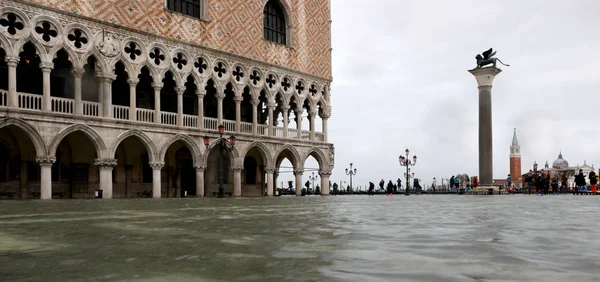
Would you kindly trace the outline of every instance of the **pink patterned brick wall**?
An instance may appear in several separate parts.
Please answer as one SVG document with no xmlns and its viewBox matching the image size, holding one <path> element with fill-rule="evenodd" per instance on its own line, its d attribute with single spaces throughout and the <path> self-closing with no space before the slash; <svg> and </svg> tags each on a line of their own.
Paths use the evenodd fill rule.
<svg viewBox="0 0 600 282">
<path fill-rule="evenodd" d="M 263 8 L 266 0 L 208 0 L 209 20 L 203 21 L 166 10 L 165 0 L 27 0 L 30 2 L 99 20 L 203 46 L 273 64 L 282 66 L 327 79 L 331 79 L 331 56 L 330 5 L 329 0 L 283 0 L 291 10 L 293 26 L 293 48 L 269 42 L 263 39 Z"/>
</svg>

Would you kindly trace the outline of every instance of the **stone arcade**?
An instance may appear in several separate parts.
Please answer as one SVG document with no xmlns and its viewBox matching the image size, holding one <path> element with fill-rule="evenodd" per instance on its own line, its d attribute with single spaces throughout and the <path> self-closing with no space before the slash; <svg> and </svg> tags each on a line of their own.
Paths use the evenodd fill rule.
<svg viewBox="0 0 600 282">
<path fill-rule="evenodd" d="M 253 196 L 272 195 L 281 162 L 287 158 L 293 166 L 297 187 L 301 187 L 305 161 L 310 155 L 318 161 L 321 187 L 328 187 L 334 161 L 333 145 L 327 142 L 327 121 L 331 115 L 330 94 L 331 73 L 329 1 L 306 0 L 300 1 L 253 0 L 251 4 L 233 4 L 228 1 L 187 1 L 199 5 L 193 14 L 181 15 L 189 11 L 171 11 L 166 7 L 173 1 L 149 0 L 147 7 L 129 8 L 129 1 L 112 2 L 84 0 L 76 4 L 50 4 L 44 0 L 23 2 L 5 0 L 0 6 L 0 196 L 12 198 L 93 198 L 96 189 L 102 189 L 105 198 L 152 197 L 178 197 L 184 188 L 190 196 L 213 196 L 217 189 L 217 125 L 224 125 L 226 135 L 234 135 L 237 140 L 235 148 L 223 158 L 225 191 L 235 196 Z M 221 39 L 224 29 L 247 27 L 242 38 Z M 163 32 L 165 18 L 172 21 L 176 31 Z M 318 30 L 319 38 L 309 40 L 307 30 Z M 319 13 L 298 15 L 298 11 L 309 13 L 308 7 L 322 9 Z M 317 117 L 322 121 L 322 133 L 314 129 Z M 302 128 L 302 117 L 309 119 L 310 129 Z M 248 23 L 231 22 L 233 17 L 248 19 Z M 207 135 L 212 143 L 206 148 L 202 142 Z M 137 20 L 126 18 L 125 12 L 136 14 Z M 188 30 L 207 34 L 200 38 Z M 330 189 L 321 189 L 322 195 L 327 195 Z M 107 16 L 107 10 L 117 12 Z M 150 19 L 146 23 L 139 16 Z"/>
</svg>

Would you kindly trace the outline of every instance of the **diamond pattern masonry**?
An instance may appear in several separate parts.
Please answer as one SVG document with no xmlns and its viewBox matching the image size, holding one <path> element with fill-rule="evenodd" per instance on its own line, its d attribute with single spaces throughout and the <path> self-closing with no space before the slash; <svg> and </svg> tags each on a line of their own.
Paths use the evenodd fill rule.
<svg viewBox="0 0 600 282">
<path fill-rule="evenodd" d="M 107 0 L 103 1 L 91 0 L 28 0 L 31 2 L 87 17 L 166 37 L 184 41 L 276 65 L 324 78 L 331 79 L 331 62 L 330 5 L 328 0 L 284 0 L 291 9 L 294 32 L 293 48 L 272 43 L 263 39 L 263 14 L 264 0 L 209 0 L 209 20 L 205 21 L 185 16 L 165 9 L 165 0 Z"/>
</svg>

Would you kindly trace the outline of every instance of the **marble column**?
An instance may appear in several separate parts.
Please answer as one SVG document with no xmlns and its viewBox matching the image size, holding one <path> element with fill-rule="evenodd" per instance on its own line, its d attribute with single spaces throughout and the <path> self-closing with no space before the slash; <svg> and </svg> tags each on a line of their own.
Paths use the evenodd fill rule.
<svg viewBox="0 0 600 282">
<path fill-rule="evenodd" d="M 274 118 L 274 113 L 275 105 L 270 104 L 267 108 L 268 108 L 268 134 L 266 135 L 271 136 L 275 136 L 274 127 L 275 123 Z"/>
<path fill-rule="evenodd" d="M 40 199 L 52 199 L 52 187 L 51 170 L 52 166 L 56 160 L 56 157 L 47 156 L 45 157 L 37 157 L 36 160 L 40 167 Z"/>
<path fill-rule="evenodd" d="M 128 79 L 129 86 L 130 104 L 130 108 L 129 119 L 132 121 L 137 121 L 137 100 L 136 87 L 139 82 L 139 78 L 132 78 Z"/>
<path fill-rule="evenodd" d="M 493 162 L 492 119 L 492 100 L 491 91 L 494 78 L 501 72 L 501 69 L 494 67 L 487 67 L 477 69 L 469 70 L 470 73 L 474 75 L 478 83 L 479 95 L 479 172 L 479 176 L 480 188 L 493 188 Z"/>
<path fill-rule="evenodd" d="M 321 190 L 320 192 L 321 196 L 325 196 L 329 195 L 329 180 L 332 172 L 330 171 L 324 170 L 320 170 L 319 173 L 321 180 Z"/>
<path fill-rule="evenodd" d="M 257 106 L 258 108 L 259 101 L 255 99 L 252 99 L 251 103 L 252 105 L 252 120 L 253 124 L 252 129 L 252 135 L 256 136 L 258 131 L 257 129 L 258 121 L 258 111 Z"/>
<path fill-rule="evenodd" d="M 218 110 L 217 119 L 217 126 L 222 125 L 223 123 L 223 101 L 225 97 L 225 95 L 223 94 L 218 94 L 217 97 L 217 112 Z"/>
<path fill-rule="evenodd" d="M 42 110 L 44 111 L 48 111 L 48 112 L 52 110 L 51 105 L 51 98 L 50 75 L 53 68 L 53 63 L 40 63 L 40 67 L 42 71 L 43 75 L 43 89 L 42 106 Z"/>
<path fill-rule="evenodd" d="M 204 197 L 204 181 L 206 165 L 195 165 L 194 167 L 196 171 L 196 195 L 199 197 Z"/>
<path fill-rule="evenodd" d="M 236 133 L 240 133 L 241 131 L 241 103 L 243 99 L 243 97 L 241 96 L 237 96 L 233 99 L 235 99 L 235 108 L 236 116 L 235 127 L 235 131 Z"/>
<path fill-rule="evenodd" d="M 203 100 L 206 94 L 206 90 L 202 89 L 198 89 L 196 92 L 197 96 L 198 108 L 198 127 L 199 129 L 203 129 L 204 127 L 204 106 Z"/>
<path fill-rule="evenodd" d="M 303 111 L 302 108 L 297 108 L 295 111 L 297 130 L 297 137 L 298 139 L 302 139 L 302 115 Z"/>
<path fill-rule="evenodd" d="M 100 182 L 99 188 L 103 193 L 103 198 L 111 199 L 113 196 L 113 187 L 112 172 L 113 168 L 117 165 L 117 159 L 95 159 L 94 165 L 98 166 L 99 170 L 99 174 Z"/>
<path fill-rule="evenodd" d="M 8 66 L 8 89 L 7 106 L 15 108 L 18 107 L 17 84 L 17 79 L 16 68 L 20 59 L 19 57 L 11 56 L 6 55 L 5 61 Z"/>
<path fill-rule="evenodd" d="M 286 138 L 288 137 L 288 131 L 289 115 L 289 111 L 290 107 L 288 106 L 284 106 L 282 107 L 283 115 L 283 137 Z"/>
<path fill-rule="evenodd" d="M 315 141 L 315 119 L 317 112 L 318 111 L 310 111 L 309 113 L 310 131 L 310 139 L 311 141 Z"/>
<path fill-rule="evenodd" d="M 161 171 L 164 166 L 164 163 L 160 162 L 149 163 L 153 171 L 152 192 L 153 198 L 161 198 L 162 189 L 161 176 Z"/>
<path fill-rule="evenodd" d="M 275 169 L 271 168 L 267 168 L 266 170 L 265 168 L 267 175 L 267 196 L 273 196 L 273 195 L 274 189 L 273 191 L 274 185 L 274 173 Z"/>
<path fill-rule="evenodd" d="M 300 169 L 296 169 L 294 170 L 295 182 L 295 188 L 296 196 L 301 196 L 302 184 L 302 178 L 304 171 L 305 170 Z"/>
<path fill-rule="evenodd" d="M 183 125 L 183 95 L 185 91 L 185 87 L 178 87 L 176 88 L 177 96 L 177 126 L 182 127 Z"/>
<path fill-rule="evenodd" d="M 241 173 L 243 169 L 243 167 L 233 167 L 232 169 L 234 173 L 233 182 L 234 180 L 233 195 L 235 197 L 240 197 L 242 196 L 241 177 Z"/>
<path fill-rule="evenodd" d="M 104 98 L 102 103 L 101 106 L 103 109 L 103 116 L 107 118 L 113 118 L 112 105 L 112 84 L 113 78 L 109 76 L 101 77 L 103 92 L 102 94 Z"/>
<path fill-rule="evenodd" d="M 99 103 L 98 110 L 98 117 L 103 117 L 104 115 L 103 108 L 104 110 L 103 104 L 104 106 L 104 94 L 102 78 L 102 73 L 97 73 L 97 75 L 95 76 L 98 89 L 97 94 L 98 92 L 98 105 Z"/>
<path fill-rule="evenodd" d="M 154 89 L 154 122 L 159 124 L 163 123 L 161 121 L 161 102 L 160 92 L 164 84 L 160 83 L 154 83 L 153 81 L 152 86 Z"/>
<path fill-rule="evenodd" d="M 82 68 L 74 68 L 73 70 L 72 68 L 72 73 L 74 80 L 74 115 L 80 116 L 83 115 L 82 91 L 82 78 L 85 72 L 86 71 Z"/>
<path fill-rule="evenodd" d="M 325 114 L 321 116 L 322 122 L 322 130 L 324 138 L 323 140 L 324 142 L 328 142 L 328 120 L 330 116 Z"/>
</svg>

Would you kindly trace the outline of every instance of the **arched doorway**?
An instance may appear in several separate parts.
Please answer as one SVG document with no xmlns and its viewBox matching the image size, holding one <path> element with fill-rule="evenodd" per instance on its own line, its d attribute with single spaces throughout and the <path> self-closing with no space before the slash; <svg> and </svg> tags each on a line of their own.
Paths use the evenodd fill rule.
<svg viewBox="0 0 600 282">
<path fill-rule="evenodd" d="M 86 134 L 81 131 L 75 131 L 66 135 L 58 144 L 54 153 L 56 157 L 56 161 L 52 166 L 51 176 L 52 180 L 52 190 L 53 198 L 95 198 L 95 189 L 99 189 L 99 170 L 94 164 L 94 160 L 98 158 L 95 145 Z"/>
<path fill-rule="evenodd" d="M 147 146 L 142 139 L 134 135 L 123 139 L 118 145 L 115 154 L 115 159 L 117 159 L 117 167 L 115 167 L 115 181 L 113 185 L 113 197 L 120 198 L 152 197 L 152 170 L 150 164 L 150 158 L 148 154 Z"/>
<path fill-rule="evenodd" d="M 298 166 L 299 156 L 297 151 L 293 147 L 289 146 L 284 148 L 278 155 L 276 159 L 275 167 L 276 167 L 274 178 L 277 179 L 275 183 L 280 189 L 281 187 L 285 195 L 287 193 L 292 194 L 301 195 L 302 179 L 303 172 Z"/>
<path fill-rule="evenodd" d="M 223 180 L 224 195 L 229 196 L 233 195 L 233 172 L 231 169 L 232 152 L 224 152 L 221 154 L 220 146 L 218 144 L 211 149 L 207 159 L 207 167 L 205 173 L 205 196 L 210 197 L 217 196 L 219 188 L 219 177 L 221 176 Z M 220 174 L 220 167 L 223 173 Z M 218 162 L 220 157 L 221 163 Z M 221 164 L 221 167 L 218 166 Z"/>
<path fill-rule="evenodd" d="M 266 163 L 264 152 L 255 146 L 248 150 L 244 158 L 243 169 L 241 173 L 242 196 L 263 196 L 265 191 L 266 183 L 265 171 Z"/>
<path fill-rule="evenodd" d="M 322 156 L 317 153 L 316 149 L 312 149 L 309 153 L 304 160 L 303 164 L 304 170 L 304 174 L 302 180 L 303 189 L 310 195 L 317 195 L 322 194 L 321 191 L 325 185 L 328 193 L 329 190 L 329 176 L 325 176 L 325 180 L 323 179 L 324 175 L 321 175 L 320 173 L 323 167 L 323 160 Z"/>
<path fill-rule="evenodd" d="M 0 198 L 10 198 L 14 199 L 19 198 L 23 199 L 40 197 L 40 173 L 38 164 L 36 162 L 36 150 L 31 139 L 25 131 L 17 126 L 13 125 L 0 128 Z"/>
<path fill-rule="evenodd" d="M 186 191 L 188 196 L 197 196 L 198 194 L 196 188 L 196 171 L 194 167 L 194 159 L 190 150 L 183 141 L 177 141 L 170 145 L 165 154 L 165 166 L 163 169 L 167 175 L 168 179 L 166 179 L 167 186 L 166 187 L 166 191 L 163 191 L 163 195 L 167 197 L 181 197 Z"/>
</svg>

